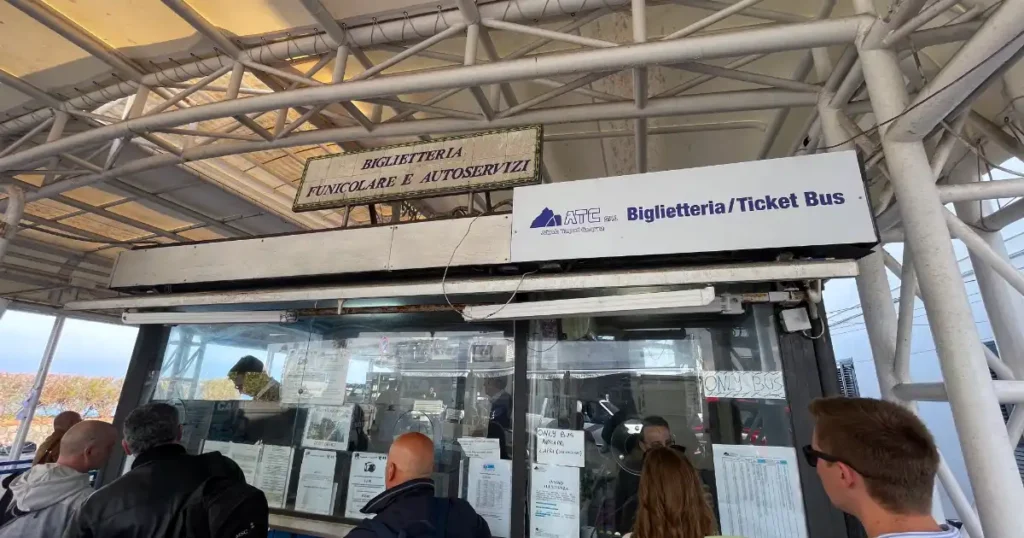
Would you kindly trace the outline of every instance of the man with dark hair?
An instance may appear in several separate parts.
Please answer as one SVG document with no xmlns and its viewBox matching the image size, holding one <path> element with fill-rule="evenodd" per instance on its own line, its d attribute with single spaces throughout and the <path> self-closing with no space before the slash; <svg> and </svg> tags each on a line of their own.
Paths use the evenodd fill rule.
<svg viewBox="0 0 1024 538">
<path fill-rule="evenodd" d="M 958 529 L 937 523 L 931 514 L 934 482 L 939 463 L 939 456 L 933 438 L 919 418 L 910 411 L 893 403 L 865 398 L 822 398 L 811 402 L 810 411 L 817 421 L 811 444 L 802 449 L 808 464 L 815 467 L 826 491 L 834 506 L 858 518 L 870 538 L 955 538 L 960 536 Z"/>
<path fill-rule="evenodd" d="M 228 372 L 228 376 L 233 382 L 239 393 L 252 397 L 253 401 L 270 402 L 280 402 L 280 384 L 264 371 L 264 363 L 252 355 L 241 358 Z"/>
<path fill-rule="evenodd" d="M 125 420 L 123 447 L 127 454 L 136 456 L 130 471 L 93 494 L 82 507 L 75 522 L 65 531 L 64 538 L 170 538 L 187 537 L 218 538 L 225 536 L 250 538 L 267 537 L 268 511 L 266 499 L 260 491 L 247 485 L 241 469 L 231 460 L 215 451 L 197 456 L 189 455 L 180 443 L 181 429 L 177 408 L 165 403 L 150 403 L 133 410 Z"/>
<path fill-rule="evenodd" d="M 625 466 L 621 466 L 618 475 L 615 491 L 615 502 L 616 510 L 615 525 L 616 531 L 624 534 L 632 531 L 638 505 L 637 500 L 640 482 L 639 474 L 630 471 Z M 639 454 L 625 454 L 626 458 L 641 458 L 649 450 L 673 445 L 673 439 L 669 424 L 665 419 L 659 416 L 648 416 L 641 421 L 642 425 L 638 438 L 637 446 L 640 450 Z"/>
</svg>

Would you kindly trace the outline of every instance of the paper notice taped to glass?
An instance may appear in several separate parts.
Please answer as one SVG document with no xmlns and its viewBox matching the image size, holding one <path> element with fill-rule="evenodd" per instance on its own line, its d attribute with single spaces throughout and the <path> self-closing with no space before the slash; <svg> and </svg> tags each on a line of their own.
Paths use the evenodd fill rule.
<svg viewBox="0 0 1024 538">
<path fill-rule="evenodd" d="M 348 450 L 348 444 L 353 414 L 353 404 L 341 406 L 314 406 L 309 409 L 303 435 L 302 446 L 325 449 L 344 451 Z"/>
<path fill-rule="evenodd" d="M 700 377 L 702 390 L 705 398 L 713 397 L 718 398 L 775 399 L 786 399 L 786 392 L 782 372 L 778 371 L 702 371 Z"/>
<path fill-rule="evenodd" d="M 256 487 L 265 493 L 269 507 L 284 508 L 294 451 L 292 447 L 284 446 L 264 445 L 256 476 Z"/>
<path fill-rule="evenodd" d="M 298 349 L 289 352 L 282 376 L 281 404 L 306 404 L 339 405 L 344 404 L 350 355 L 346 349 Z"/>
<path fill-rule="evenodd" d="M 531 505 L 530 529 L 532 538 L 574 538 L 580 535 L 580 472 L 579 468 L 554 465 L 533 464 L 532 468 L 530 501 Z"/>
<path fill-rule="evenodd" d="M 249 485 L 254 485 L 256 480 L 256 473 L 262 445 L 253 445 L 238 443 L 206 440 L 203 443 L 202 453 L 218 452 L 232 460 L 239 466 L 242 471 L 246 481 Z"/>
<path fill-rule="evenodd" d="M 360 511 L 367 503 L 386 489 L 385 482 L 385 472 L 387 460 L 387 454 L 362 452 L 353 452 L 352 456 L 345 509 L 345 518 L 364 519 L 371 516 Z"/>
<path fill-rule="evenodd" d="M 796 449 L 789 447 L 773 447 L 742 445 L 724 445 L 712 444 L 721 530 L 724 535 L 748 536 L 762 538 L 807 538 L 808 534 L 799 476 Z"/>
<path fill-rule="evenodd" d="M 498 439 L 488 438 L 462 437 L 457 440 L 462 449 L 465 457 L 492 460 L 500 460 L 500 445 Z"/>
<path fill-rule="evenodd" d="M 506 538 L 510 537 L 511 501 L 511 461 L 494 459 L 494 460 L 471 458 L 469 464 L 467 495 L 467 500 L 487 523 L 490 529 L 492 536 Z"/>
<path fill-rule="evenodd" d="M 332 451 L 305 449 L 300 469 L 295 508 L 298 511 L 324 515 L 332 515 L 333 511 L 336 489 L 336 485 L 334 481 L 337 459 L 337 454 Z"/>
<path fill-rule="evenodd" d="M 537 463 L 578 467 L 585 467 L 584 444 L 584 431 L 547 428 L 538 428 L 536 432 L 537 442 Z"/>
</svg>

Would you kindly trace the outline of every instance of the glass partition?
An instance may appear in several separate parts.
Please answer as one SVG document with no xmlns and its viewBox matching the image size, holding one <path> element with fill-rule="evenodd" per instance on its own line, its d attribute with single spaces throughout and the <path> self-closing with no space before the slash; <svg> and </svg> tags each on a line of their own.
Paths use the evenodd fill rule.
<svg viewBox="0 0 1024 538">
<path fill-rule="evenodd" d="M 358 511 L 383 488 L 384 459 L 394 438 L 405 432 L 422 432 L 435 442 L 435 486 L 439 496 L 482 495 L 466 478 L 482 471 L 470 465 L 469 454 L 490 463 L 490 470 L 510 467 L 512 371 L 514 358 L 512 324 L 467 324 L 450 312 L 432 314 L 366 315 L 304 319 L 295 324 L 195 325 L 173 327 L 151 398 L 176 404 L 184 417 L 182 444 L 192 453 L 219 451 L 238 462 L 250 482 L 265 491 L 271 507 L 310 516 L 354 523 L 366 516 Z M 507 528 L 508 513 L 498 513 L 492 525 Z"/>
<path fill-rule="evenodd" d="M 527 415 L 531 521 L 526 527 L 533 537 L 580 536 L 584 538 L 621 535 L 633 531 L 644 451 L 657 446 L 677 445 L 697 470 L 722 531 L 727 535 L 776 536 L 775 530 L 806 537 L 802 506 L 790 508 L 786 520 L 772 523 L 776 528 L 752 532 L 749 526 L 756 518 L 742 511 L 756 510 L 759 502 L 800 500 L 800 488 L 793 448 L 776 451 L 768 447 L 793 447 L 793 442 L 771 306 L 757 306 L 742 314 L 699 318 L 675 315 L 561 319 L 532 322 L 529 343 L 529 406 Z M 764 480 L 784 489 L 771 493 L 756 486 L 743 490 L 761 479 L 747 473 L 765 473 L 765 459 L 777 462 L 786 473 Z"/>
</svg>

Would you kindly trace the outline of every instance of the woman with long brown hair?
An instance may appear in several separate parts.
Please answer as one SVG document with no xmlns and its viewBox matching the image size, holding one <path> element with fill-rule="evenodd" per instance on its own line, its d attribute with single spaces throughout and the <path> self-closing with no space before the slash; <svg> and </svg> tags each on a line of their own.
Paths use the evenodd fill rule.
<svg viewBox="0 0 1024 538">
<path fill-rule="evenodd" d="M 679 450 L 667 447 L 650 449 L 645 455 L 641 474 L 637 515 L 631 538 L 703 538 L 717 534 L 713 512 L 706 499 L 697 471 Z"/>
</svg>

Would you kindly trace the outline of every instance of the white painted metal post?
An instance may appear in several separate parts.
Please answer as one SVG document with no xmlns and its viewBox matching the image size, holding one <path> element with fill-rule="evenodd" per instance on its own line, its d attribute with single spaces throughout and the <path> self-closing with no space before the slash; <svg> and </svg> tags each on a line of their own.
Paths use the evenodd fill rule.
<svg viewBox="0 0 1024 538">
<path fill-rule="evenodd" d="M 1002 359 L 1013 371 L 1017 379 L 1024 379 L 1024 304 L 1019 293 L 1012 289 L 998 273 L 974 251 L 969 251 L 970 257 L 986 312 L 992 327 L 993 334 Z M 980 222 L 988 201 L 954 203 L 954 209 L 961 220 L 969 223 Z M 968 159 L 949 174 L 949 184 L 965 184 L 979 181 L 978 172 L 973 159 Z M 1007 263 L 1011 263 L 1000 231 L 990 232 L 975 228 L 976 233 Z"/>
<path fill-rule="evenodd" d="M 1012 454 L 1008 449 L 1008 439 L 968 301 L 966 292 L 945 224 L 944 212 L 924 146 L 920 141 L 897 141 L 887 135 L 886 122 L 904 113 L 910 101 L 896 54 L 890 50 L 861 48 L 860 54 L 869 96 L 877 121 L 882 123 L 882 143 L 908 241 L 915 252 L 917 272 L 929 322 L 931 326 L 961 446 L 979 507 L 984 533 L 989 538 L 1011 538 L 1020 536 L 1019 510 L 1024 504 L 1024 485 L 1020 480 Z"/>
<path fill-rule="evenodd" d="M 20 459 L 22 448 L 26 439 L 46 380 L 65 321 L 65 316 L 59 315 L 55 317 L 40 365 L 23 412 L 25 417 L 19 425 L 14 442 L 13 441 L 8 461 L 16 461 Z"/>
</svg>

